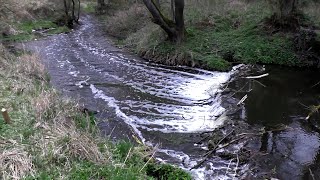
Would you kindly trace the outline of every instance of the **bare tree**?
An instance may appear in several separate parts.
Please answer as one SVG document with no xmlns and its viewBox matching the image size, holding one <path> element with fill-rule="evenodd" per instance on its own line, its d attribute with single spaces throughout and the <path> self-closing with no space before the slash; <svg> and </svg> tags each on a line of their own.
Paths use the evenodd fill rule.
<svg viewBox="0 0 320 180">
<path fill-rule="evenodd" d="M 174 9 L 175 13 L 174 17 L 174 21 L 169 19 L 163 15 L 161 11 L 156 4 L 154 0 L 143 0 L 143 1 L 147 8 L 150 12 L 153 18 L 153 22 L 157 24 L 167 33 L 169 40 L 173 42 L 180 43 L 185 39 L 185 35 L 186 29 L 185 31 L 184 16 L 184 4 L 185 6 L 184 0 L 173 0 L 174 2 Z"/>
<path fill-rule="evenodd" d="M 63 0 L 64 6 L 65 19 L 65 23 L 67 26 L 72 27 L 74 22 L 78 23 L 80 16 L 80 0 L 67 0 Z M 76 8 L 76 2 L 74 1 L 77 1 L 78 3 Z M 76 12 L 77 10 L 77 14 L 76 16 Z"/>
</svg>

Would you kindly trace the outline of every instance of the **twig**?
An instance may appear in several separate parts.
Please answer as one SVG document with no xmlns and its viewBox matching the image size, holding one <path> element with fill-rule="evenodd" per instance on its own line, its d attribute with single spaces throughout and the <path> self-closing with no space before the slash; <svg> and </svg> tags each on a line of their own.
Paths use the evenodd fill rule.
<svg viewBox="0 0 320 180">
<path fill-rule="evenodd" d="M 225 140 L 230 134 L 234 132 L 234 130 L 233 130 L 230 132 L 225 136 L 217 143 L 213 149 L 206 153 L 204 158 L 196 165 L 191 168 L 190 170 L 200 167 L 206 160 L 210 155 L 216 151 L 216 149 L 218 149 L 219 144 Z"/>
<path fill-rule="evenodd" d="M 263 74 L 258 76 L 250 76 L 244 78 L 248 79 L 257 79 L 265 77 L 269 75 L 269 73 L 265 73 L 267 74 Z"/>
<path fill-rule="evenodd" d="M 217 148 L 215 149 L 218 150 L 222 149 L 240 140 L 245 138 L 247 136 L 242 136 L 244 137 L 241 137 L 237 139 L 233 140 L 226 144 L 224 144 L 224 145 Z"/>
<path fill-rule="evenodd" d="M 110 139 L 116 127 L 115 125 L 108 136 L 109 138 Z"/>
<path fill-rule="evenodd" d="M 260 82 L 260 81 L 253 79 L 254 82 L 256 82 L 262 86 L 266 88 L 267 86 Z"/>
<path fill-rule="evenodd" d="M 310 87 L 312 88 L 320 84 L 320 81 L 318 82 L 312 86 Z"/>
<path fill-rule="evenodd" d="M 231 159 L 227 167 L 227 169 L 225 173 L 225 177 L 226 176 L 231 164 L 233 160 L 234 159 Z"/>
<path fill-rule="evenodd" d="M 237 173 L 237 171 L 239 163 L 239 157 L 237 153 L 237 162 L 234 172 L 235 170 L 235 174 L 233 178 L 234 179 L 236 177 Z"/>
<path fill-rule="evenodd" d="M 259 132 L 261 133 L 243 133 L 235 135 L 238 137 L 241 136 L 246 136 L 250 135 L 255 136 L 259 136 L 263 134 L 264 133 Z"/>
<path fill-rule="evenodd" d="M 200 144 L 201 143 L 210 137 L 210 135 L 207 135 L 207 136 L 203 138 L 194 144 Z"/>
<path fill-rule="evenodd" d="M 247 99 L 248 95 L 246 93 L 246 95 L 242 97 L 242 98 L 237 104 L 237 106 L 241 104 Z"/>
<path fill-rule="evenodd" d="M 122 168 L 123 168 L 131 152 L 132 148 L 131 146 L 130 148 L 124 162 L 122 166 Z"/>
<path fill-rule="evenodd" d="M 239 90 L 235 91 L 231 96 L 227 97 L 230 98 L 235 95 L 235 94 L 239 92 L 245 87 L 246 87 L 246 85 L 250 82 L 247 82 L 243 85 L 245 86 L 242 86 Z"/>
<path fill-rule="evenodd" d="M 150 161 L 154 156 L 156 152 L 156 149 L 155 149 L 152 155 L 144 165 L 139 171 L 140 172 L 145 168 Z M 157 144 L 155 148 L 159 147 L 158 146 Z"/>
<path fill-rule="evenodd" d="M 309 171 L 311 176 L 313 180 L 315 180 L 314 174 L 313 173 L 311 169 L 309 167 Z"/>
</svg>

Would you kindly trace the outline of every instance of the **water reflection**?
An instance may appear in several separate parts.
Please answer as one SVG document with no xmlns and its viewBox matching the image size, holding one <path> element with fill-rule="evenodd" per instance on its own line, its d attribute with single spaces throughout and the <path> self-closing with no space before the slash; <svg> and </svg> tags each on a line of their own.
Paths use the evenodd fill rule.
<svg viewBox="0 0 320 180">
<path fill-rule="evenodd" d="M 246 92 L 238 94 L 239 98 L 248 93 L 248 98 L 245 103 L 246 113 L 246 121 L 252 125 L 264 126 L 266 132 L 260 137 L 260 143 L 256 146 L 256 150 L 267 154 L 258 160 L 261 167 L 269 171 L 268 173 L 275 177 L 282 179 L 294 179 L 311 178 L 311 171 L 316 179 L 320 179 L 318 166 L 320 166 L 319 157 L 319 149 L 320 145 L 319 134 L 319 129 L 316 128 L 319 121 L 319 115 L 314 115 L 309 123 L 305 118 L 309 114 L 308 106 L 312 105 L 319 104 L 320 86 L 316 85 L 319 80 L 319 70 L 303 70 L 288 68 L 269 66 L 266 70 L 270 75 L 267 77 L 255 80 L 241 80 L 235 83 L 236 88 L 243 86 L 245 82 L 249 84 L 245 86 Z M 282 127 L 283 125 L 287 127 L 282 130 L 273 131 Z"/>
</svg>

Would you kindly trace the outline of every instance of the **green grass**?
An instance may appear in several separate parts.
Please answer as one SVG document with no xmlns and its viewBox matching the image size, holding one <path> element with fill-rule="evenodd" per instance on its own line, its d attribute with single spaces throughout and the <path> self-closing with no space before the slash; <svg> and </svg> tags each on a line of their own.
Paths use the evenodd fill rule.
<svg viewBox="0 0 320 180">
<path fill-rule="evenodd" d="M 5 37 L 0 37 L 0 41 L 19 42 L 31 40 L 33 40 L 42 36 L 36 31 L 45 31 L 43 35 L 51 35 L 56 34 L 69 32 L 70 30 L 68 27 L 64 26 L 59 26 L 49 20 L 37 20 L 35 21 L 26 21 L 19 23 L 15 25 L 17 29 L 18 33 L 18 34 Z"/>
<path fill-rule="evenodd" d="M 82 10 L 87 13 L 94 13 L 95 12 L 96 2 L 92 2 L 88 1 L 90 2 L 82 2 Z"/>
<path fill-rule="evenodd" d="M 230 68 L 230 62 L 241 63 L 249 63 L 276 64 L 293 66 L 294 65 L 301 65 L 296 57 L 290 37 L 282 34 L 277 34 L 271 35 L 266 32 L 255 22 L 246 22 L 238 27 L 236 28 L 232 26 L 231 19 L 221 17 L 217 17 L 214 26 L 210 27 L 202 27 L 200 28 L 195 25 L 189 25 L 187 28 L 188 35 L 186 41 L 176 48 L 176 45 L 169 42 L 162 42 L 157 47 L 158 52 L 162 54 L 172 54 L 176 52 L 188 52 L 192 54 L 194 59 L 201 62 L 201 64 L 206 64 L 207 68 L 218 70 L 226 70 Z"/>
</svg>

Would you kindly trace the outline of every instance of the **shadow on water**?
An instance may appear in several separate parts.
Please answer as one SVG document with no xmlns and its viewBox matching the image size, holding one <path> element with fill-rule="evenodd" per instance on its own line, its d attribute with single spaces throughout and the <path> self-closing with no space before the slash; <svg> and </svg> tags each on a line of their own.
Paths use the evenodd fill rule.
<svg viewBox="0 0 320 180">
<path fill-rule="evenodd" d="M 263 155 L 256 159 L 256 163 L 258 167 L 264 170 L 261 174 L 265 173 L 270 176 L 277 177 L 281 179 L 314 179 L 320 179 L 320 146 L 319 131 L 320 117 L 318 113 L 312 116 L 309 121 L 305 120 L 310 111 L 309 107 L 312 105 L 320 105 L 320 75 L 319 70 L 305 70 L 275 66 L 268 66 L 265 72 L 270 75 L 261 79 L 251 80 L 240 80 L 232 85 L 238 89 L 246 84 L 245 88 L 248 93 L 248 98 L 245 102 L 245 119 L 250 125 L 262 127 L 266 130 L 258 142 L 250 142 L 256 151 Z M 245 93 L 239 93 L 237 98 L 241 98 Z"/>
</svg>

